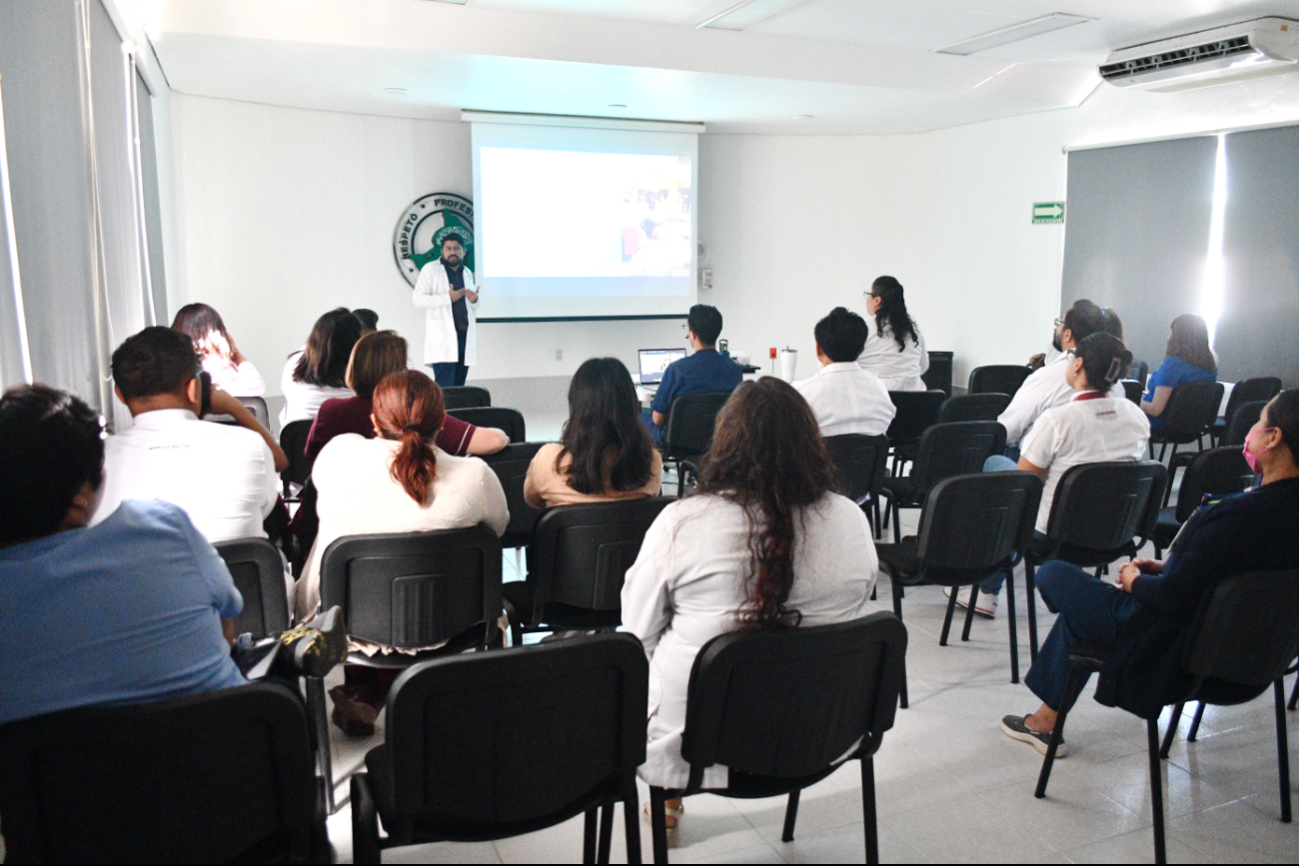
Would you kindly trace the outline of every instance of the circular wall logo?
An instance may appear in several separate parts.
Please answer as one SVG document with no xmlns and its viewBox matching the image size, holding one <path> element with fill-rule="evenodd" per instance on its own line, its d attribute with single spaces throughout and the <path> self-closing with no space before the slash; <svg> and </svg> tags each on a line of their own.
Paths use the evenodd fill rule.
<svg viewBox="0 0 1299 866">
<path fill-rule="evenodd" d="M 438 192 L 421 197 L 406 208 L 398 221 L 394 235 L 393 251 L 396 264 L 406 281 L 413 287 L 422 266 L 440 258 L 440 246 L 445 237 L 452 234 L 457 235 L 465 246 L 464 265 L 474 271 L 473 218 L 473 204 L 468 198 L 454 193 Z"/>
</svg>

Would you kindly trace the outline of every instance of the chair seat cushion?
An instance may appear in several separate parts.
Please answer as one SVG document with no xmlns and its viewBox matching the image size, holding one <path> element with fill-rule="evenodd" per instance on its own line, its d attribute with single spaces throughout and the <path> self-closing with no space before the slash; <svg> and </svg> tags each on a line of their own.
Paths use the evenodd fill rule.
<svg viewBox="0 0 1299 866">
<path fill-rule="evenodd" d="M 917 555 L 918 539 L 914 536 L 906 536 L 898 544 L 877 544 L 876 549 L 881 568 L 893 578 L 903 583 L 913 582 L 921 570 L 922 564 Z"/>
<path fill-rule="evenodd" d="M 1108 662 L 1112 649 L 1104 644 L 1093 641 L 1078 641 L 1069 647 L 1069 657 L 1071 661 L 1079 661 L 1088 663 L 1098 669 Z"/>
<path fill-rule="evenodd" d="M 924 493 L 911 480 L 909 476 L 905 477 L 888 477 L 883 479 L 881 485 L 882 493 L 897 501 L 901 505 L 919 502 L 919 497 Z"/>
<path fill-rule="evenodd" d="M 1150 539 L 1153 543 L 1162 548 L 1168 547 L 1180 529 L 1181 525 L 1176 519 L 1176 507 L 1161 508 L 1157 522 Z"/>
<path fill-rule="evenodd" d="M 523 622 L 527 622 L 532 615 L 533 597 L 531 588 L 526 581 L 513 581 L 502 585 L 501 591 L 504 599 L 510 603 Z"/>
</svg>

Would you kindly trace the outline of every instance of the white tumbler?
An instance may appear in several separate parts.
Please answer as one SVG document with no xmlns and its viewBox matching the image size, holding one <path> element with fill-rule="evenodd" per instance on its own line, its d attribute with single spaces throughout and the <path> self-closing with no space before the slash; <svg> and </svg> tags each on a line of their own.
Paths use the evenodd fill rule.
<svg viewBox="0 0 1299 866">
<path fill-rule="evenodd" d="M 784 381 L 792 383 L 794 380 L 797 364 L 798 356 L 797 350 L 791 349 L 785 349 L 780 351 L 780 361 L 781 377 Z"/>
</svg>

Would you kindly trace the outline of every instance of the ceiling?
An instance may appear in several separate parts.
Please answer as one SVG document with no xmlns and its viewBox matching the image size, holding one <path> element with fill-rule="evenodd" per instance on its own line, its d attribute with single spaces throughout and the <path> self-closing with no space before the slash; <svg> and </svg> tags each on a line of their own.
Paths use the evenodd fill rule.
<svg viewBox="0 0 1299 866">
<path fill-rule="evenodd" d="M 150 37 L 172 87 L 180 92 L 270 104 L 417 118 L 458 119 L 460 109 L 634 117 L 707 122 L 712 132 L 884 134 L 914 132 L 1080 104 L 1100 83 L 1094 68 L 1112 49 L 1270 14 L 1299 18 L 1299 2 L 1288 0 L 808 0 L 741 33 L 696 27 L 737 0 L 470 0 L 463 6 L 429 0 L 153 0 Z M 1084 16 L 1094 21 L 963 57 L 933 53 L 937 47 L 1055 12 Z"/>
</svg>

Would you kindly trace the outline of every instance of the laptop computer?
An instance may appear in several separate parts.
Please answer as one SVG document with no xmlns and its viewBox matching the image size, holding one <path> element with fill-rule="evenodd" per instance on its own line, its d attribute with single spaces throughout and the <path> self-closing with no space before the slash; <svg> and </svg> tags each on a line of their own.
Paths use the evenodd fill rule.
<svg viewBox="0 0 1299 866">
<path fill-rule="evenodd" d="M 670 348 L 668 349 L 642 349 L 638 351 L 640 383 L 642 387 L 652 391 L 656 389 L 662 380 L 664 372 L 670 364 L 685 357 L 687 351 L 683 348 Z"/>
</svg>

